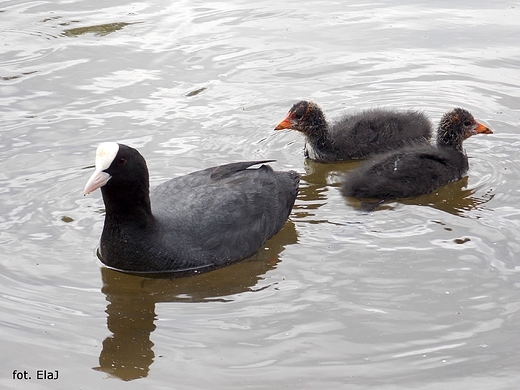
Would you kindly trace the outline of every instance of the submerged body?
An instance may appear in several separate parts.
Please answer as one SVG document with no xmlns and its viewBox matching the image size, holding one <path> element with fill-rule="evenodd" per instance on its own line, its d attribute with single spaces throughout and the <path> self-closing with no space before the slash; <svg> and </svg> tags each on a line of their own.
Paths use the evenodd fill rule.
<svg viewBox="0 0 520 390">
<path fill-rule="evenodd" d="M 415 111 L 402 111 L 379 109 L 368 110 L 352 115 L 344 116 L 329 126 L 321 109 L 316 103 L 301 101 L 293 106 L 289 111 L 285 119 L 276 126 L 274 130 L 291 129 L 299 131 L 306 136 L 305 150 L 305 157 L 320 162 L 344 161 L 358 159 L 364 159 L 376 154 L 415 144 L 424 144 L 429 142 L 432 132 L 432 125 L 428 119 L 423 113 Z"/>
<path fill-rule="evenodd" d="M 228 164 L 199 171 L 165 182 L 149 193 L 148 173 L 144 159 L 136 150 L 127 146 L 115 144 L 119 148 L 109 167 L 97 170 L 111 176 L 101 187 L 106 213 L 100 246 L 100 256 L 103 264 L 120 270 L 134 272 L 170 272 L 203 271 L 227 265 L 250 256 L 283 227 L 290 213 L 298 191 L 299 175 L 294 172 L 274 172 L 267 164 L 254 169 L 249 167 L 268 161 L 257 161 Z M 90 180 L 85 189 L 86 194 L 97 188 L 95 183 L 89 187 Z"/>
<path fill-rule="evenodd" d="M 462 145 L 463 141 L 473 135 L 480 133 L 493 133 L 490 129 L 476 121 L 468 111 L 458 108 L 445 114 L 439 125 L 436 145 L 419 145 L 412 147 L 407 147 L 380 155 L 362 164 L 345 176 L 342 186 L 342 191 L 345 196 L 383 200 L 412 197 L 432 192 L 441 186 L 460 179 L 466 174 L 469 168 L 468 159 Z"/>
</svg>

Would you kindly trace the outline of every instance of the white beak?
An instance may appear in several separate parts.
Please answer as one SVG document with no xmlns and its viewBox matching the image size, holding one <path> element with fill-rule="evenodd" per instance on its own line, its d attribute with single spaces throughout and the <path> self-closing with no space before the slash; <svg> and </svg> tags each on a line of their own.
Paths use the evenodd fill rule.
<svg viewBox="0 0 520 390">
<path fill-rule="evenodd" d="M 109 174 L 100 170 L 96 169 L 96 170 L 92 175 L 88 181 L 84 189 L 84 195 L 87 195 L 99 188 L 103 186 L 108 182 L 111 177 Z"/>
<path fill-rule="evenodd" d="M 100 144 L 96 150 L 95 171 L 88 181 L 84 189 L 84 195 L 88 195 L 95 190 L 105 185 L 111 177 L 108 173 L 104 172 L 104 170 L 108 169 L 114 160 L 119 150 L 119 145 L 114 142 L 106 142 Z"/>
</svg>

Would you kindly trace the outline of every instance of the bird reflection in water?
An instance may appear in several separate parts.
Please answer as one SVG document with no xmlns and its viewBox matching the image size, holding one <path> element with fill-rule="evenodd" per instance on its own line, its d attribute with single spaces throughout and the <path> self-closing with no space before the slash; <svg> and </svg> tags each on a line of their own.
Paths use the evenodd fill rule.
<svg viewBox="0 0 520 390">
<path fill-rule="evenodd" d="M 346 198 L 349 205 L 355 208 L 358 208 L 364 211 L 372 211 L 388 209 L 395 209 L 395 203 L 401 204 L 426 206 L 455 215 L 463 217 L 471 217 L 470 211 L 482 209 L 483 205 L 493 199 L 494 195 L 490 190 L 481 196 L 474 195 L 479 188 L 468 188 L 468 175 L 460 180 L 446 185 L 432 193 L 412 198 L 392 200 L 391 203 L 387 203 L 378 201 L 371 202 L 367 200 L 360 200 L 353 198 Z"/>
<path fill-rule="evenodd" d="M 377 201 L 359 200 L 355 198 L 345 198 L 348 206 L 368 212 L 395 208 L 397 204 L 428 206 L 454 215 L 469 217 L 470 211 L 481 209 L 483 205 L 493 199 L 494 195 L 490 189 L 481 196 L 482 184 L 475 186 L 469 187 L 469 176 L 465 176 L 460 180 L 446 185 L 429 194 L 405 199 L 399 199 L 386 202 Z M 347 172 L 357 167 L 362 161 L 324 164 L 305 160 L 306 174 L 302 178 L 298 199 L 308 202 L 312 205 L 306 208 L 312 208 L 313 203 L 317 209 L 321 203 L 326 203 L 327 198 L 325 191 L 330 187 L 339 188 L 342 177 Z M 293 213 L 298 211 L 298 204 Z"/>
<path fill-rule="evenodd" d="M 272 238 L 253 256 L 243 261 L 207 273 L 184 277 L 171 278 L 161 277 L 152 278 L 123 273 L 105 267 L 101 268 L 103 284 L 102 291 L 106 296 L 107 303 L 107 327 L 112 334 L 103 341 L 103 347 L 99 359 L 99 367 L 93 367 L 94 370 L 101 371 L 126 381 L 147 377 L 155 356 L 153 349 L 154 344 L 149 337 L 156 327 L 155 322 L 157 318 L 155 308 L 157 303 L 174 302 L 203 302 L 216 301 L 223 302 L 232 301 L 234 294 L 250 291 L 258 291 L 267 287 L 256 289 L 254 288 L 267 272 L 275 268 L 280 260 L 280 255 L 286 246 L 297 242 L 297 233 L 294 225 L 290 220 L 279 233 Z"/>
</svg>

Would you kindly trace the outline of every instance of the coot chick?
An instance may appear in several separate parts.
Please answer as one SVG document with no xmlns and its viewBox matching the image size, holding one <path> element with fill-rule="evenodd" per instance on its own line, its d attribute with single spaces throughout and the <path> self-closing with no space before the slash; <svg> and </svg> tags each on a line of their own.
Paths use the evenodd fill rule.
<svg viewBox="0 0 520 390">
<path fill-rule="evenodd" d="M 468 158 L 462 146 L 464 140 L 474 135 L 481 133 L 490 134 L 491 130 L 475 120 L 469 112 L 461 108 L 457 108 L 444 114 L 438 126 L 436 141 L 436 145 L 415 145 L 377 156 L 372 160 L 364 163 L 346 175 L 342 187 L 342 192 L 345 196 L 361 198 L 369 198 L 383 200 L 399 198 L 407 198 L 429 193 L 444 185 L 461 179 L 469 169 Z"/>
<path fill-rule="evenodd" d="M 94 171 L 83 190 L 86 195 L 100 187 L 106 210 L 105 220 L 100 243 L 99 256 L 105 265 L 122 271 L 142 273 L 189 272 L 205 271 L 223 266 L 251 256 L 271 237 L 283 227 L 292 209 L 298 190 L 300 175 L 294 171 L 279 172 L 264 164 L 253 170 L 252 165 L 262 164 L 274 160 L 240 162 L 218 166 L 191 173 L 168 181 L 149 191 L 149 175 L 145 159 L 137 150 L 125 145 L 110 142 L 98 145 Z"/>
<path fill-rule="evenodd" d="M 401 111 L 381 109 L 366 110 L 356 114 L 344 116 L 332 124 L 328 124 L 324 114 L 321 109 L 315 102 L 301 101 L 292 106 L 284 120 L 276 126 L 274 130 L 291 129 L 299 131 L 305 135 L 306 139 L 305 148 L 305 157 L 320 162 L 327 162 L 342 161 L 367 158 L 372 155 L 396 149 L 414 143 L 426 143 L 431 139 L 432 125 L 424 113 L 413 111 Z"/>
</svg>

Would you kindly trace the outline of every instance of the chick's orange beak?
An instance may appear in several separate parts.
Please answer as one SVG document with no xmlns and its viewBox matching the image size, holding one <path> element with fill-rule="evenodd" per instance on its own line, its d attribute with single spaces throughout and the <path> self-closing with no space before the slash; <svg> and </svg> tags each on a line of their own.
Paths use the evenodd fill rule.
<svg viewBox="0 0 520 390">
<path fill-rule="evenodd" d="M 477 127 L 474 129 L 478 132 L 476 133 L 485 134 L 491 134 L 494 132 L 486 126 L 482 124 L 479 122 L 477 122 Z"/>
<path fill-rule="evenodd" d="M 276 130 L 291 129 L 293 125 L 292 119 L 292 115 L 290 114 L 289 114 L 273 129 Z"/>
</svg>

